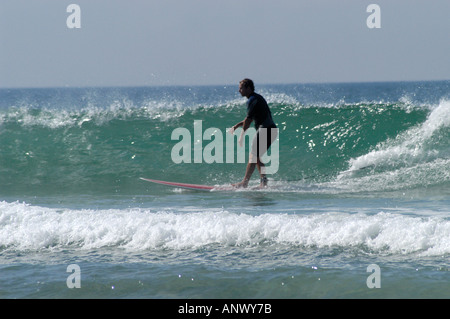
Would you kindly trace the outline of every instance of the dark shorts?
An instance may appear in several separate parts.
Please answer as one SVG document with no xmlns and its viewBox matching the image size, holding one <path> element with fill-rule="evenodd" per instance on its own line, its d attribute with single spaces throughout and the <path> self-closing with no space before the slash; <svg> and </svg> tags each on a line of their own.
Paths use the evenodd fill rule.
<svg viewBox="0 0 450 319">
<path fill-rule="evenodd" d="M 257 158 L 259 158 L 265 154 L 273 142 L 274 142 L 278 135 L 278 129 L 274 126 L 267 128 L 260 127 L 257 131 L 254 137 L 252 142 L 252 146 L 250 154 L 250 162 L 255 163 L 257 162 Z"/>
</svg>

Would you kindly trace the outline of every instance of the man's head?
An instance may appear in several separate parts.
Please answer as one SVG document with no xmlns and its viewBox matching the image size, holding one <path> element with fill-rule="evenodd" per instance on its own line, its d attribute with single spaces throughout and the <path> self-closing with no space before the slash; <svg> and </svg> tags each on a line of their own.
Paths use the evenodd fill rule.
<svg viewBox="0 0 450 319">
<path fill-rule="evenodd" d="M 250 79 L 247 78 L 240 81 L 239 86 L 239 92 L 240 92 L 242 96 L 250 97 L 250 96 L 254 91 L 255 90 L 253 81 Z"/>
</svg>

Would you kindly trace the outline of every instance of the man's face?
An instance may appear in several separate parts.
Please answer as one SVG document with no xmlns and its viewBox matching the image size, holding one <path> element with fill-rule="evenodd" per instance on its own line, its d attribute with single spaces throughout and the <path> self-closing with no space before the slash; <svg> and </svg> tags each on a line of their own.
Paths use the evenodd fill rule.
<svg viewBox="0 0 450 319">
<path fill-rule="evenodd" d="M 240 83 L 239 86 L 239 91 L 242 96 L 249 97 L 252 92 L 250 88 L 246 87 L 245 86 L 243 83 Z"/>
</svg>

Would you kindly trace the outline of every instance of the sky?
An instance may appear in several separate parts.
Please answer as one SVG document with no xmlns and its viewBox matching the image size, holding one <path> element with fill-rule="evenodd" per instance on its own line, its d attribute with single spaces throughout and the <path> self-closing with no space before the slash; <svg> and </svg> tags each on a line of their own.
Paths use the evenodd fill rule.
<svg viewBox="0 0 450 319">
<path fill-rule="evenodd" d="M 55 87 L 205 85 L 222 85 L 235 84 L 245 77 L 252 78 L 258 84 L 356 82 L 450 80 L 450 0 L 442 0 L 205 0 L 0 0 L 0 88 L 33 87 Z M 370 4 L 378 4 L 380 28 L 368 28 L 367 18 L 376 12 L 366 12 Z M 70 4 L 78 4 L 80 28 L 68 28 L 67 19 L 75 12 L 66 10 Z"/>
</svg>

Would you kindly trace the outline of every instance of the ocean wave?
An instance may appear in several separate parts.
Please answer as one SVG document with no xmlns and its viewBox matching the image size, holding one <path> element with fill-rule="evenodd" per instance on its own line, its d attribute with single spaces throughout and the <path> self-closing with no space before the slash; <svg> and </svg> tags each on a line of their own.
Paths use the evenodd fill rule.
<svg viewBox="0 0 450 319">
<path fill-rule="evenodd" d="M 246 99 L 239 96 L 235 93 L 226 95 L 220 94 L 215 99 L 200 97 L 195 93 L 189 93 L 193 96 L 172 96 L 166 92 L 151 96 L 147 94 L 138 98 L 126 91 L 105 90 L 101 91 L 81 91 L 79 96 L 70 91 L 66 92 L 54 89 L 56 97 L 50 95 L 42 101 L 38 100 L 39 94 L 33 98 L 24 93 L 26 98 L 14 100 L 0 107 L 0 124 L 16 123 L 25 126 L 40 126 L 54 129 L 63 127 L 80 126 L 86 123 L 94 123 L 101 126 L 109 123 L 114 120 L 136 120 L 140 119 L 157 120 L 163 122 L 182 117 L 187 114 L 194 115 L 199 119 L 208 115 L 208 113 L 227 112 L 233 113 L 245 110 Z M 402 97 L 398 100 L 392 101 L 363 99 L 358 101 L 350 101 L 344 98 L 334 101 L 319 101 L 313 102 L 303 98 L 300 93 L 288 93 L 271 89 L 263 89 L 261 92 L 276 114 L 285 117 L 292 113 L 296 113 L 305 108 L 361 108 L 371 111 L 379 112 L 387 108 L 397 108 L 410 112 L 416 109 L 427 110 L 433 109 L 436 105 L 428 103 L 415 103 L 407 97 Z M 4 100 L 9 100 L 7 95 Z M 186 87 L 185 91 L 191 91 Z"/>
<path fill-rule="evenodd" d="M 392 165 L 396 166 L 400 163 L 413 163 L 422 162 L 427 159 L 433 160 L 440 156 L 439 151 L 443 151 L 448 153 L 448 140 L 450 137 L 450 101 L 442 101 L 428 116 L 425 122 L 419 124 L 399 134 L 393 139 L 389 139 L 378 144 L 376 149 L 366 154 L 354 159 L 350 159 L 350 170 L 357 170 L 369 166 Z M 438 143 L 442 143 L 442 148 L 441 150 Z"/>
<path fill-rule="evenodd" d="M 239 97 L 234 90 L 215 88 L 198 89 L 181 88 L 164 91 L 134 90 L 130 89 L 117 92 L 110 90 L 86 92 L 80 97 L 73 92 L 66 97 L 67 92 L 43 91 L 48 97 L 20 95 L 0 108 L 0 164 L 1 193 L 33 194 L 45 189 L 51 192 L 103 192 L 107 194 L 125 189 L 132 193 L 141 193 L 143 188 L 135 182 L 141 175 L 158 179 L 178 180 L 182 178 L 192 183 L 227 183 L 241 175 L 242 167 L 235 163 L 174 164 L 171 158 L 171 150 L 178 141 L 170 139 L 176 128 L 185 128 L 192 132 L 195 121 L 201 120 L 203 129 L 216 128 L 226 136 L 227 129 L 245 117 L 245 98 Z M 437 104 L 417 103 L 405 94 L 401 100 L 375 99 L 370 95 L 352 101 L 348 98 L 309 102 L 302 100 L 300 93 L 288 88 L 278 89 L 274 87 L 261 90 L 271 106 L 274 119 L 279 129 L 279 169 L 273 179 L 283 181 L 308 179 L 312 183 L 333 183 L 332 192 L 368 190 L 398 189 L 448 185 L 449 134 L 450 102 L 445 98 Z M 204 146 L 211 141 L 204 138 Z M 383 180 L 392 182 L 387 187 Z M 60 94 L 53 98 L 51 92 Z M 191 141 L 191 147 L 199 142 Z M 288 186 L 289 192 L 296 188 Z"/>
<path fill-rule="evenodd" d="M 411 127 L 392 138 L 388 139 L 377 144 L 374 150 L 355 158 L 349 160 L 349 169 L 339 173 L 334 184 L 345 189 L 358 189 L 362 191 L 386 191 L 420 187 L 424 188 L 435 185 L 448 185 L 450 181 L 450 150 L 448 142 L 450 138 L 450 101 L 443 100 L 437 107 L 432 110 L 425 121 Z"/>
<path fill-rule="evenodd" d="M 424 217 L 382 212 L 375 214 L 353 214 L 333 212 L 309 215 L 297 214 L 268 214 L 254 215 L 234 213 L 222 210 L 193 209 L 186 211 L 136 209 L 84 210 L 56 209 L 33 206 L 23 203 L 14 203 L 0 202 L 0 251 L 12 250 L 19 251 L 49 251 L 63 249 L 83 250 L 113 247 L 130 251 L 198 249 L 212 245 L 220 247 L 256 247 L 280 245 L 294 247 L 315 248 L 338 247 L 344 250 L 356 250 L 363 254 L 376 252 L 388 254 L 431 256 L 450 254 L 450 220 L 440 217 Z"/>
</svg>

